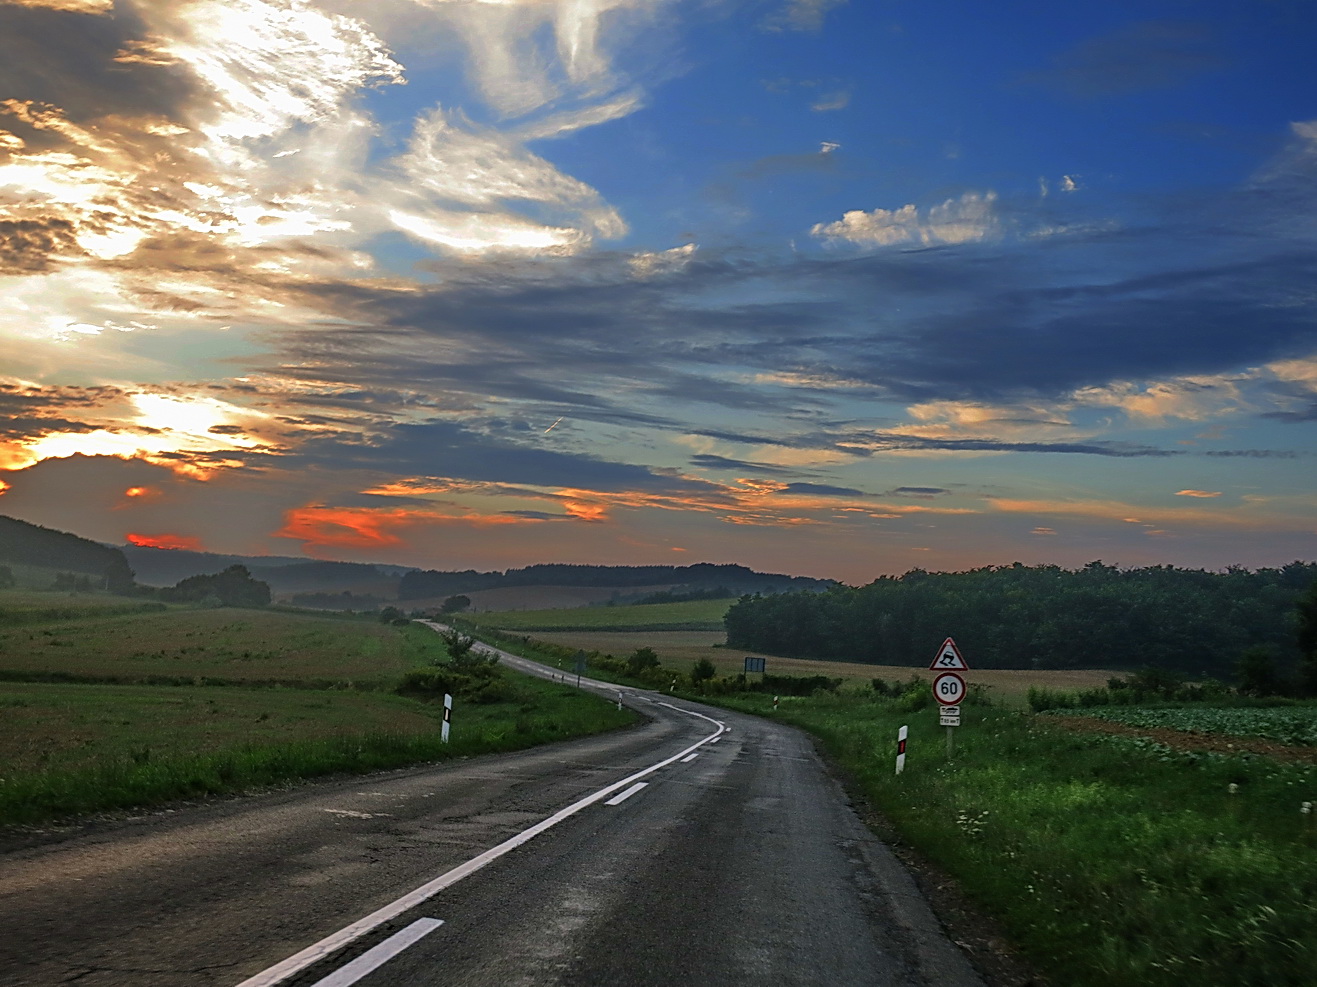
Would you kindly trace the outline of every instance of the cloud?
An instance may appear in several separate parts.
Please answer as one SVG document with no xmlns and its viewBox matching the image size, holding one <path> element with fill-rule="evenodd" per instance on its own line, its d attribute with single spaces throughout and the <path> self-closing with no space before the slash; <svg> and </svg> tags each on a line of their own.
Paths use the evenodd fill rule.
<svg viewBox="0 0 1317 987">
<path fill-rule="evenodd" d="M 848 0 L 787 0 L 784 6 L 767 17 L 762 23 L 763 29 L 773 31 L 820 31 L 828 11 L 843 4 Z"/>
<path fill-rule="evenodd" d="M 788 495 L 804 495 L 828 497 L 861 497 L 865 495 L 861 491 L 853 488 L 804 482 L 788 483 L 777 492 Z"/>
<path fill-rule="evenodd" d="M 922 212 L 912 203 L 894 210 L 876 209 L 870 212 L 855 210 L 846 212 L 841 219 L 832 223 L 817 223 L 810 229 L 813 236 L 833 241 L 844 241 L 863 246 L 888 246 L 912 243 L 925 245 L 956 244 L 980 240 L 997 235 L 1000 227 L 994 213 L 995 193 L 989 192 L 983 194 L 966 192 L 958 199 L 949 199 Z"/>
<path fill-rule="evenodd" d="M 1026 75 L 1024 82 L 1057 90 L 1073 97 L 1089 98 L 1124 95 L 1179 86 L 1202 74 L 1222 67 L 1227 64 L 1209 31 L 1202 25 L 1190 22 L 1146 21 L 1131 24 L 1112 33 L 1091 39 L 1053 57 L 1048 68 Z"/>
<path fill-rule="evenodd" d="M 820 95 L 816 100 L 811 103 L 810 109 L 815 112 L 829 112 L 843 109 L 849 105 L 851 93 L 843 90 Z"/>
<path fill-rule="evenodd" d="M 1213 498 L 1222 496 L 1221 492 L 1206 491 L 1189 489 L 1184 489 L 1176 492 L 1175 496 L 1184 496 L 1196 498 Z"/>
<path fill-rule="evenodd" d="M 166 549 L 197 551 L 205 551 L 201 539 L 189 535 L 167 534 L 150 535 L 135 533 L 129 533 L 125 536 L 128 543 L 138 546 Z"/>
</svg>

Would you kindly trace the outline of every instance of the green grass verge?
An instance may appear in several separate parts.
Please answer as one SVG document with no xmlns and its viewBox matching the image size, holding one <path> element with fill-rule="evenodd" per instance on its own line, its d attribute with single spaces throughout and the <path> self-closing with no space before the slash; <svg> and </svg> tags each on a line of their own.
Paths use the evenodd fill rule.
<svg viewBox="0 0 1317 987">
<path fill-rule="evenodd" d="M 475 625 L 515 632 L 542 630 L 567 631 L 575 630 L 612 631 L 657 630 L 723 630 L 723 615 L 734 601 L 723 599 L 658 604 L 584 607 L 530 611 L 497 611 L 462 614 L 463 619 Z"/>
<path fill-rule="evenodd" d="M 440 705 L 386 694 L 287 690 L 195 689 L 77 685 L 12 685 L 0 687 L 0 711 L 7 725 L 27 721 L 21 732 L 5 729 L 4 777 L 0 779 L 0 824 L 30 823 L 87 813 L 140 807 L 340 772 L 363 772 L 475 754 L 513 750 L 616 728 L 633 722 L 636 714 L 577 690 L 502 671 L 508 681 L 505 702 L 456 705 L 450 744 L 440 742 Z M 59 733 L 42 732 L 39 725 L 49 716 L 69 716 L 70 728 Z"/>
<path fill-rule="evenodd" d="M 954 876 L 983 909 L 1001 920 L 1014 941 L 1053 983 L 1069 985 L 1267 985 L 1312 983 L 1317 963 L 1317 840 L 1300 803 L 1317 800 L 1317 766 L 1260 758 L 1178 753 L 1148 740 L 1072 732 L 1040 716 L 967 705 L 951 761 L 933 708 L 904 714 L 890 701 L 845 696 L 783 699 L 779 713 L 772 714 L 770 696 L 713 699 L 723 705 L 785 720 L 811 731 L 908 841 Z M 910 725 L 907 769 L 899 778 L 893 773 L 897 727 Z"/>
</svg>

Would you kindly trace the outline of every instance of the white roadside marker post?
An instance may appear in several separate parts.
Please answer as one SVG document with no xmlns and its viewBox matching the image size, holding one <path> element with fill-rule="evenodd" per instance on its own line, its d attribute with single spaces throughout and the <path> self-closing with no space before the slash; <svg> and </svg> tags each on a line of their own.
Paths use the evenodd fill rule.
<svg viewBox="0 0 1317 987">
<path fill-rule="evenodd" d="M 908 726 L 904 725 L 898 729 L 897 750 L 895 768 L 895 773 L 898 775 L 903 772 L 905 763 L 908 732 Z"/>
<path fill-rule="evenodd" d="M 453 697 L 449 694 L 445 694 L 444 699 L 444 704 L 443 717 L 441 729 L 441 740 L 444 744 L 449 742 Z"/>
</svg>

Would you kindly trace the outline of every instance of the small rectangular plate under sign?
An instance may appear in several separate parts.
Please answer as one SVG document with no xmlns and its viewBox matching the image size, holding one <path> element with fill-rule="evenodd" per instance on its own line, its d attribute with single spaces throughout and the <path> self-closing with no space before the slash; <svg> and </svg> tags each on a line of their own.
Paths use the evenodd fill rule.
<svg viewBox="0 0 1317 987">
<path fill-rule="evenodd" d="M 950 715 L 943 713 L 940 717 L 940 726 L 956 727 L 960 726 L 960 715 Z"/>
<path fill-rule="evenodd" d="M 960 709 L 959 705 L 944 705 L 940 707 L 941 715 L 948 716 L 958 716 L 960 713 Z"/>
</svg>

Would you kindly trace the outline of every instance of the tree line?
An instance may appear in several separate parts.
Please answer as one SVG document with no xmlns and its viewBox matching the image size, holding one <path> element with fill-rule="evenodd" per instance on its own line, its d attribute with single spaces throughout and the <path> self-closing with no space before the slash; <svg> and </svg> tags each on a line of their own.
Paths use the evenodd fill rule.
<svg viewBox="0 0 1317 987">
<path fill-rule="evenodd" d="M 1305 659 L 1317 669 L 1317 656 L 1301 643 L 1301 630 L 1317 619 L 1317 563 L 1296 561 L 1282 567 L 1251 570 L 1236 565 L 1219 572 L 1162 566 L 1123 569 L 1096 561 L 1074 571 L 1051 565 L 985 567 L 959 572 L 929 572 L 918 568 L 899 576 L 885 576 L 864 587 L 835 586 L 821 593 L 742 596 L 725 614 L 728 646 L 785 656 L 926 667 L 944 638 L 953 636 L 972 668 L 1164 668 L 1191 676 L 1232 677 L 1246 650 L 1263 648 L 1283 674 L 1298 675 Z"/>
</svg>

